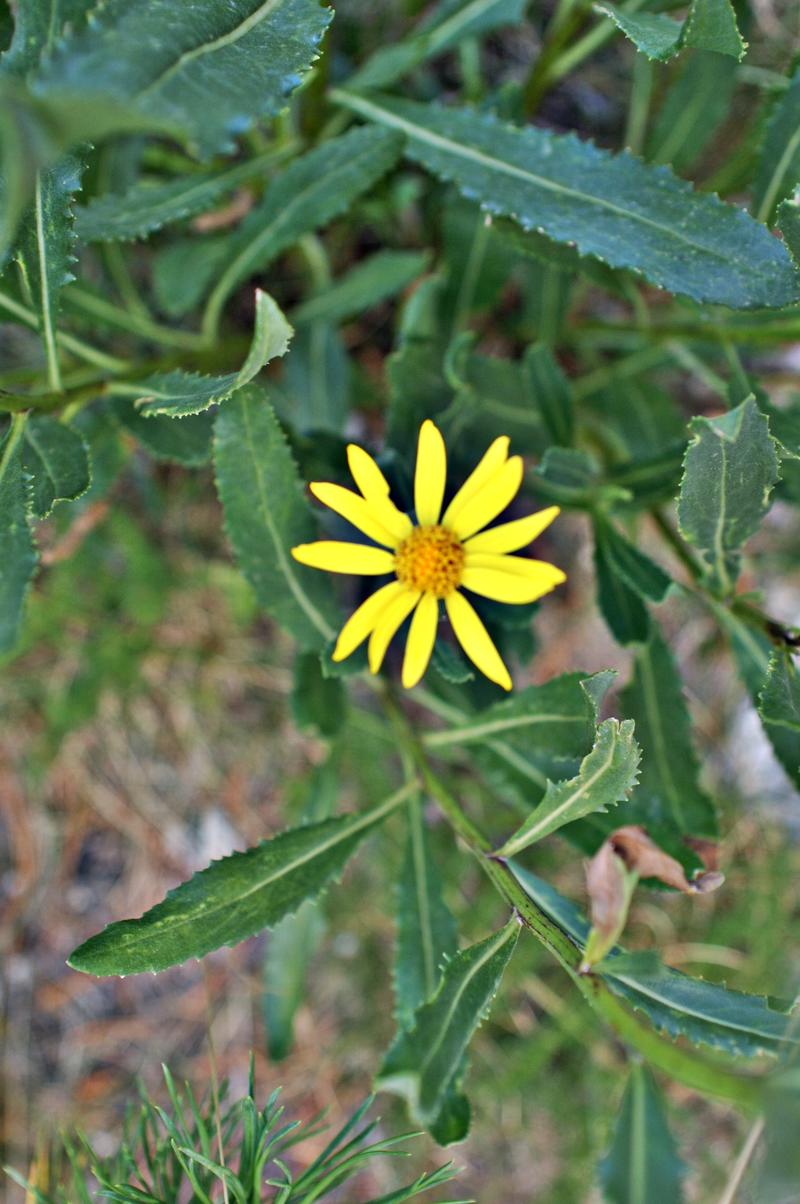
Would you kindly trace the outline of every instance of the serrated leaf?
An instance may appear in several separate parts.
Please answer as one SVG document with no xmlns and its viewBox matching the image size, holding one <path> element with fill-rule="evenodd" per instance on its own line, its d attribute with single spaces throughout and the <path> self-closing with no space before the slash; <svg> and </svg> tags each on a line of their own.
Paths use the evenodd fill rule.
<svg viewBox="0 0 800 1204">
<path fill-rule="evenodd" d="M 223 267 L 227 263 L 229 254 L 228 239 L 224 234 L 211 236 L 175 239 L 155 252 L 152 262 L 153 288 L 158 307 L 166 315 L 173 318 L 182 318 L 197 306 L 209 292 Z"/>
<path fill-rule="evenodd" d="M 0 70 L 22 76 L 27 74 L 38 66 L 43 57 L 50 55 L 65 29 L 80 29 L 84 24 L 87 13 L 94 6 L 94 0 L 27 0 L 15 8 L 14 30 L 11 44 L 0 60 Z"/>
<path fill-rule="evenodd" d="M 164 900 L 136 920 L 117 921 L 81 945 L 68 959 L 72 968 L 95 975 L 124 975 L 149 971 L 156 972 L 242 940 L 296 912 L 304 900 L 315 898 L 340 875 L 346 862 L 367 834 L 407 798 L 412 789 L 408 785 L 365 812 L 329 819 L 288 830 L 252 848 L 220 859 L 168 893 Z"/>
<path fill-rule="evenodd" d="M 787 253 L 765 229 L 735 207 L 724 204 L 712 195 L 697 193 L 666 169 L 647 166 L 626 152 L 614 156 L 574 137 L 554 135 L 540 128 L 508 126 L 489 114 L 376 96 L 367 98 L 336 89 L 333 98 L 365 118 L 407 135 L 407 154 L 478 201 L 491 212 L 511 216 L 525 228 L 536 227 L 556 241 L 574 243 L 580 253 L 595 255 L 613 267 L 635 269 L 658 286 L 695 299 L 739 308 L 783 306 L 800 298 L 800 280 Z"/>
<path fill-rule="evenodd" d="M 600 608 L 615 638 L 622 644 L 645 642 L 650 635 L 650 619 L 644 600 L 658 604 L 664 601 L 672 581 L 659 566 L 627 539 L 602 515 L 596 514 L 594 519 L 595 541 L 595 554 Z"/>
<path fill-rule="evenodd" d="M 445 361 L 445 375 L 456 392 L 451 404 L 437 416 L 437 422 L 448 444 L 467 439 L 491 442 L 499 428 L 511 439 L 516 449 L 524 454 L 540 454 L 548 439 L 538 397 L 522 364 L 495 356 L 478 355 L 472 352 L 474 337 L 467 332 L 451 343 Z"/>
<path fill-rule="evenodd" d="M 773 653 L 760 695 L 758 710 L 765 729 L 775 744 L 776 733 L 780 733 L 776 738 L 781 750 L 781 760 L 796 785 L 800 788 L 800 676 L 789 651 Z"/>
<path fill-rule="evenodd" d="M 582 761 L 578 775 L 573 779 L 556 783 L 549 781 L 543 799 L 528 819 L 494 854 L 500 857 L 511 857 L 565 825 L 597 811 L 603 812 L 628 798 L 637 781 L 641 751 L 634 737 L 634 724 L 630 719 L 621 723 L 615 719 L 609 719 L 600 724 L 593 748 Z"/>
<path fill-rule="evenodd" d="M 403 290 L 425 271 L 429 257 L 427 252 L 385 250 L 372 255 L 358 264 L 324 291 L 313 296 L 292 311 L 292 322 L 297 325 L 320 321 L 335 323 L 344 322 Z"/>
<path fill-rule="evenodd" d="M 223 196 L 264 172 L 277 158 L 276 152 L 268 152 L 263 155 L 234 165 L 223 171 L 200 172 L 186 175 L 164 183 L 137 182 L 126 193 L 105 193 L 75 211 L 75 233 L 84 242 L 140 239 L 165 226 L 208 210 Z"/>
<path fill-rule="evenodd" d="M 571 389 L 568 381 L 547 345 L 539 343 L 531 346 L 525 354 L 524 367 L 532 394 L 542 416 L 545 428 L 553 443 L 567 447 L 572 444 L 574 437 L 574 416 Z"/>
<path fill-rule="evenodd" d="M 259 119 L 272 116 L 285 107 L 288 95 L 297 87 L 317 55 L 319 43 L 333 15 L 316 0 L 232 0 L 222 5 L 215 0 L 197 0 L 190 6 L 176 6 L 169 0 L 109 0 L 94 11 L 90 26 L 63 40 L 37 74 L 37 92 L 55 98 L 73 95 L 91 96 L 98 108 L 108 99 L 135 106 L 139 111 L 168 122 L 184 133 L 203 158 L 231 148 L 233 137 Z"/>
<path fill-rule="evenodd" d="M 800 203 L 795 197 L 781 202 L 777 210 L 777 223 L 789 251 L 796 266 L 800 267 Z"/>
<path fill-rule="evenodd" d="M 598 466 L 583 450 L 550 446 L 545 452 L 533 475 L 537 492 L 547 499 L 567 508 L 593 511 L 596 507 L 607 504 L 619 504 L 631 499 L 632 495 L 629 490 L 612 483 L 606 484 L 601 477 Z"/>
<path fill-rule="evenodd" d="M 748 1057 L 766 1053 L 774 1056 L 789 1045 L 800 1048 L 800 1035 L 795 1031 L 791 1016 L 771 1008 L 763 997 L 747 994 L 685 975 L 664 965 L 655 953 L 629 954 L 619 948 L 606 958 L 599 971 L 607 985 L 636 1009 L 646 1014 L 655 1027 L 674 1037 L 685 1036 L 693 1043 Z M 510 868 L 527 893 L 571 938 L 582 951 L 591 928 L 579 908 L 551 885 L 514 862 L 509 862 Z"/>
<path fill-rule="evenodd" d="M 136 392 L 139 411 L 143 416 L 160 415 L 175 418 L 196 415 L 225 400 L 250 382 L 269 361 L 286 353 L 293 331 L 280 309 L 269 294 L 257 289 L 253 340 L 244 364 L 238 372 L 217 376 L 204 376 L 179 370 L 151 376 L 135 386 L 126 387 L 128 392 Z"/>
<path fill-rule="evenodd" d="M 215 424 L 214 448 L 217 488 L 223 507 L 227 534 L 243 572 L 252 585 L 261 606 L 295 636 L 301 647 L 321 651 L 333 635 L 340 618 L 328 580 L 291 559 L 290 548 L 314 537 L 315 521 L 303 494 L 303 487 L 284 434 L 263 391 L 252 385 L 237 392 L 219 412 Z"/>
<path fill-rule="evenodd" d="M 440 0 L 414 33 L 397 44 L 380 48 L 348 81 L 348 86 L 364 90 L 388 87 L 427 59 L 443 52 L 468 38 L 477 37 L 505 25 L 515 24 L 522 20 L 528 0 Z"/>
<path fill-rule="evenodd" d="M 669 164 L 676 172 L 683 173 L 691 169 L 730 112 L 730 103 L 737 80 L 737 65 L 731 58 L 709 52 L 693 51 L 687 55 L 679 75 L 669 88 L 663 103 L 652 123 L 646 142 L 645 158 L 655 164 Z"/>
<path fill-rule="evenodd" d="M 22 458 L 24 470 L 33 478 L 30 493 L 32 512 L 36 517 L 42 519 L 48 516 L 57 502 L 76 499 L 86 492 L 90 483 L 90 467 L 86 446 L 80 434 L 69 426 L 47 416 L 29 418 L 25 428 Z"/>
<path fill-rule="evenodd" d="M 387 374 L 390 394 L 387 421 L 387 443 L 404 456 L 413 457 L 420 426 L 425 419 L 434 417 L 446 408 L 452 399 L 452 388 L 444 377 L 443 365 L 446 343 L 441 320 L 441 311 L 446 281 L 438 275 L 423 280 L 409 298 L 402 312 L 397 347 L 387 359 Z"/>
<path fill-rule="evenodd" d="M 315 730 L 324 737 L 331 737 L 337 733 L 346 717 L 347 697 L 340 679 L 326 676 L 323 672 L 319 655 L 313 652 L 299 653 L 295 661 L 293 688 L 291 702 L 294 719 L 299 728 Z"/>
<path fill-rule="evenodd" d="M 157 415 L 145 418 L 128 399 L 117 399 L 113 414 L 118 422 L 128 431 L 157 459 L 181 464 L 187 467 L 197 467 L 209 462 L 212 452 L 213 415 L 206 412 L 183 418 L 178 422 L 169 417 Z"/>
<path fill-rule="evenodd" d="M 611 19 L 624 35 L 633 42 L 638 50 L 651 60 L 665 62 L 678 53 L 681 45 L 684 23 L 661 13 L 628 12 L 610 3 L 603 2 L 592 5 L 596 12 Z"/>
<path fill-rule="evenodd" d="M 276 407 L 281 417 L 285 417 L 294 430 L 319 432 L 326 431 L 339 434 L 344 427 L 349 409 L 353 366 L 337 329 L 327 322 L 318 321 L 299 328 L 294 337 L 290 353 L 286 360 L 282 382 L 275 390 Z"/>
<path fill-rule="evenodd" d="M 729 0 L 692 0 L 683 29 L 682 44 L 698 49 L 732 57 L 737 60 L 741 60 L 746 52 L 747 45 L 743 40 L 738 28 L 735 12 Z"/>
<path fill-rule="evenodd" d="M 683 693 L 682 681 L 674 658 L 655 623 L 649 642 L 636 653 L 631 681 L 620 694 L 622 712 L 635 721 L 637 738 L 642 747 L 643 755 L 639 788 L 626 816 L 629 823 L 642 823 L 655 836 L 662 827 L 686 835 L 713 838 L 717 835 L 716 815 L 711 800 L 698 784 L 699 767 L 693 745 L 690 719 Z"/>
<path fill-rule="evenodd" d="M 691 439 L 686 454 L 678 504 L 678 518 L 682 536 L 702 554 L 711 587 L 724 597 L 733 591 L 739 574 L 739 548 L 758 528 L 771 503 L 771 492 L 779 474 L 775 440 L 770 436 L 768 419 L 760 412 L 754 399 L 750 397 L 735 409 L 717 418 L 696 417 L 690 424 Z"/>
<path fill-rule="evenodd" d="M 80 186 L 80 167 L 76 158 L 67 157 L 53 167 L 36 175 L 32 208 L 25 216 L 20 228 L 15 255 L 32 297 L 49 366 L 51 387 L 60 388 L 60 381 L 55 334 L 61 291 L 64 285 L 74 278 L 72 273 L 74 237 L 71 203 L 74 194 Z"/>
<path fill-rule="evenodd" d="M 599 1175 L 605 1198 L 611 1204 L 652 1204 L 656 1199 L 663 1204 L 680 1204 L 683 1198 L 682 1181 L 686 1168 L 679 1158 L 676 1144 L 668 1126 L 665 1101 L 651 1073 L 644 1065 L 636 1063 L 631 1068 L 620 1111 L 616 1120 L 611 1148 L 600 1164 Z"/>
<path fill-rule="evenodd" d="M 517 941 L 520 925 L 513 919 L 504 929 L 492 936 L 458 953 L 446 964 L 436 996 L 415 1012 L 413 1027 L 400 1033 L 385 1058 L 376 1080 L 378 1086 L 406 1098 L 412 1116 L 419 1123 L 429 1126 L 436 1122 L 447 1093 L 457 1073 L 470 1038 L 487 1012 Z"/>
<path fill-rule="evenodd" d="M 294 1029 L 294 1018 L 303 998 L 308 964 L 318 947 L 325 929 L 325 921 L 319 902 L 307 899 L 294 914 L 286 917 L 275 926 L 268 941 L 264 965 L 264 982 L 263 1013 L 269 1056 L 277 1062 L 286 1057 L 292 1048 Z"/>
<path fill-rule="evenodd" d="M 779 204 L 791 195 L 800 180 L 800 71 L 797 71 L 771 113 L 760 149 L 753 190 L 753 209 L 759 220 L 772 224 Z"/>
<path fill-rule="evenodd" d="M 394 972 L 396 1014 L 399 1026 L 405 1028 L 412 1024 L 415 1011 L 435 994 L 444 964 L 458 951 L 454 921 L 442 897 L 440 873 L 431 852 L 428 832 L 419 803 L 415 799 L 409 806 L 408 836 L 402 872 L 397 886 L 397 939 Z"/>
<path fill-rule="evenodd" d="M 23 419 L 14 419 L 0 446 L 0 654 L 9 651 L 17 640 L 25 598 L 38 559 L 28 520 L 28 487 L 23 470 L 22 447 Z"/>
<path fill-rule="evenodd" d="M 371 187 L 397 161 L 402 141 L 393 132 L 363 127 L 323 143 L 297 159 L 270 183 L 261 202 L 248 216 L 228 242 L 228 261 L 210 296 L 205 318 L 206 329 L 213 328 L 227 298 L 234 289 L 256 271 L 261 271 L 285 249 L 311 230 L 318 229 L 349 207 L 357 196 Z"/>
</svg>

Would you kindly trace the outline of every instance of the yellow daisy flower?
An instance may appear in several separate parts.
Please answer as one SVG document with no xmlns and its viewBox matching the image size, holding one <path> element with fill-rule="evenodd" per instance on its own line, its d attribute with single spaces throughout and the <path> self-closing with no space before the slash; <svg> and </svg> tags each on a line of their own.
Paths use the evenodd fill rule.
<svg viewBox="0 0 800 1204">
<path fill-rule="evenodd" d="M 380 576 L 393 573 L 395 579 L 378 589 L 353 613 L 340 632 L 332 658 L 338 662 L 349 656 L 368 638 L 368 660 L 372 673 L 378 673 L 390 642 L 406 618 L 413 613 L 403 662 L 402 683 L 407 689 L 417 684 L 427 669 L 436 638 L 440 601 L 444 602 L 453 630 L 468 657 L 490 680 L 510 691 L 511 677 L 481 619 L 462 590 L 509 604 L 531 603 L 565 581 L 565 573 L 549 563 L 511 555 L 534 540 L 560 512 L 555 506 L 510 522 L 485 529 L 514 499 L 523 481 L 522 457 L 508 456 L 509 438 L 497 437 L 442 514 L 447 472 L 446 448 L 441 433 L 430 419 L 420 428 L 414 486 L 416 524 L 391 501 L 389 484 L 373 458 L 357 445 L 348 445 L 348 464 L 360 494 L 333 483 L 315 482 L 309 486 L 314 496 L 380 546 L 325 540 L 293 547 L 292 556 L 302 564 L 327 571 Z"/>
</svg>

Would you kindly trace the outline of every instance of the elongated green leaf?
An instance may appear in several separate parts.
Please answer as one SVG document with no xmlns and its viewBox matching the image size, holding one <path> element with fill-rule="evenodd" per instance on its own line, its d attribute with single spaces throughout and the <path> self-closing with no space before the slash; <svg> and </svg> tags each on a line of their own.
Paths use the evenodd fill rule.
<svg viewBox="0 0 800 1204">
<path fill-rule="evenodd" d="M 711 586 L 723 596 L 732 593 L 738 576 L 740 547 L 757 529 L 771 503 L 771 491 L 778 477 L 778 459 L 774 440 L 770 434 L 768 421 L 751 397 L 735 409 L 717 419 L 695 418 L 690 425 L 692 437 L 686 455 L 678 505 L 678 515 L 681 533 L 703 556 Z"/>
<path fill-rule="evenodd" d="M 349 86 L 361 89 L 386 88 L 427 59 L 456 45 L 465 39 L 479 36 L 503 25 L 515 24 L 522 20 L 528 0 L 441 0 L 411 36 L 396 44 L 381 48 L 348 81 Z"/>
<path fill-rule="evenodd" d="M 479 355 L 472 352 L 473 336 L 465 333 L 451 345 L 446 362 L 446 375 L 456 392 L 450 405 L 436 417 L 447 443 L 455 443 L 466 438 L 491 442 L 499 428 L 511 439 L 516 449 L 524 454 L 540 454 L 548 440 L 539 398 L 524 367 L 519 363 L 498 357 Z"/>
<path fill-rule="evenodd" d="M 25 419 L 15 418 L 0 447 L 0 654 L 9 651 L 16 642 L 25 598 L 37 561 L 37 555 L 28 520 L 28 486 L 23 472 L 22 457 L 22 437 Z"/>
<path fill-rule="evenodd" d="M 106 98 L 132 104 L 144 113 L 169 122 L 185 133 L 203 157 L 231 147 L 233 137 L 256 120 L 278 113 L 317 55 L 318 44 L 333 14 L 314 0 L 231 0 L 223 6 L 215 0 L 198 0 L 190 6 L 176 6 L 169 0 L 109 0 L 95 11 L 88 27 L 62 42 L 38 72 L 37 91 L 48 96 L 91 95 L 99 108 Z"/>
<path fill-rule="evenodd" d="M 570 447 L 574 437 L 574 416 L 571 390 L 569 383 L 548 346 L 542 343 L 531 346 L 526 353 L 524 363 L 528 381 L 546 429 L 553 443 Z"/>
<path fill-rule="evenodd" d="M 261 156 L 236 164 L 223 171 L 212 171 L 183 176 L 165 183 L 136 183 L 126 194 L 109 193 L 92 200 L 89 205 L 76 209 L 75 230 L 78 237 L 87 242 L 139 239 L 164 226 L 208 210 L 222 197 L 247 181 L 257 177 L 276 161 L 277 152 L 268 152 Z"/>
<path fill-rule="evenodd" d="M 179 238 L 172 241 L 154 254 L 152 264 L 154 293 L 159 309 L 171 318 L 182 318 L 195 308 L 210 291 L 215 281 L 229 257 L 228 239 L 224 233 L 212 236 Z"/>
<path fill-rule="evenodd" d="M 759 220 L 772 224 L 780 202 L 789 197 L 800 180 L 800 71 L 798 71 L 776 105 L 771 115 L 760 150 L 753 192 L 753 209 Z"/>
<path fill-rule="evenodd" d="M 118 422 L 138 440 L 156 459 L 178 463 L 190 467 L 197 467 L 210 461 L 212 452 L 213 414 L 203 413 L 183 418 L 178 422 L 169 417 L 159 415 L 144 417 L 130 400 L 118 398 L 114 410 L 114 415 Z"/>
<path fill-rule="evenodd" d="M 299 728 L 315 730 L 322 736 L 332 737 L 339 731 L 346 717 L 347 707 L 347 696 L 340 678 L 324 675 L 319 655 L 312 652 L 298 654 L 295 661 L 293 688 L 291 702 L 294 719 Z"/>
<path fill-rule="evenodd" d="M 413 457 L 420 426 L 425 419 L 437 416 L 452 401 L 452 388 L 444 376 L 443 363 L 447 344 L 441 317 L 445 282 L 440 276 L 432 276 L 422 281 L 406 303 L 401 316 L 398 346 L 386 361 L 390 395 L 387 425 L 387 440 L 390 446 L 405 456 Z"/>
<path fill-rule="evenodd" d="M 25 75 L 38 66 L 43 56 L 50 55 L 66 27 L 71 30 L 79 29 L 84 25 L 87 12 L 93 7 L 93 0 L 27 0 L 15 9 L 14 32 L 10 46 L 0 59 L 0 70 L 19 75 Z"/>
<path fill-rule="evenodd" d="M 304 900 L 317 897 L 329 883 L 339 877 L 347 860 L 367 834 L 407 798 L 412 789 L 407 786 L 363 813 L 341 816 L 291 829 L 244 852 L 235 853 L 216 862 L 167 894 L 164 900 L 139 919 L 115 922 L 83 944 L 71 955 L 70 965 L 84 972 L 99 975 L 116 975 L 161 970 L 242 940 L 296 912 Z"/>
<path fill-rule="evenodd" d="M 626 37 L 630 39 L 647 58 L 664 62 L 673 57 L 680 49 L 684 26 L 682 22 L 661 13 L 628 12 L 610 3 L 601 2 L 593 5 L 595 11 L 611 19 Z"/>
<path fill-rule="evenodd" d="M 26 425 L 22 457 L 24 470 L 32 476 L 31 503 L 33 514 L 38 518 L 46 518 L 58 501 L 76 499 L 86 492 L 90 483 L 90 469 L 86 446 L 80 434 L 69 426 L 46 416 L 29 419 Z"/>
<path fill-rule="evenodd" d="M 457 942 L 454 922 L 442 896 L 440 873 L 431 852 L 428 834 L 419 803 L 414 800 L 409 807 L 409 829 L 403 867 L 397 890 L 397 944 L 394 971 L 396 1014 L 399 1025 L 404 1028 L 411 1026 L 415 1011 L 434 996 L 445 963 L 457 952 Z"/>
<path fill-rule="evenodd" d="M 619 948 L 608 956 L 600 968 L 604 980 L 613 991 L 647 1016 L 656 1027 L 674 1037 L 685 1036 L 693 1043 L 748 1057 L 766 1053 L 774 1056 L 786 1048 L 800 1049 L 800 1033 L 796 1032 L 790 1016 L 769 1006 L 764 998 L 736 991 L 696 978 L 691 978 L 664 965 L 654 953 L 628 954 Z M 591 927 L 579 909 L 549 884 L 514 862 L 508 862 L 512 872 L 528 894 L 571 938 L 581 950 L 584 946 Z"/>
<path fill-rule="evenodd" d="M 786 651 L 773 654 L 759 700 L 759 713 L 766 731 L 772 737 L 779 731 L 778 742 L 781 749 L 783 763 L 796 785 L 800 788 L 800 676 L 790 654 Z"/>
<path fill-rule="evenodd" d="M 603 614 L 617 640 L 624 644 L 647 641 L 650 633 L 650 619 L 643 600 L 648 600 L 656 604 L 663 602 L 672 582 L 661 568 L 620 533 L 608 520 L 597 514 L 594 520 L 598 597 Z"/>
<path fill-rule="evenodd" d="M 205 319 L 206 328 L 214 327 L 227 296 L 254 272 L 263 269 L 282 251 L 310 231 L 320 228 L 349 207 L 355 198 L 367 189 L 395 163 L 400 151 L 400 138 L 390 132 L 367 128 L 356 130 L 324 143 L 301 157 L 271 182 L 262 201 L 249 215 L 229 242 L 229 259 L 210 297 Z"/>
<path fill-rule="evenodd" d="M 286 353 L 293 332 L 282 312 L 269 294 L 257 289 L 255 323 L 253 340 L 245 362 L 239 372 L 216 376 L 204 376 L 176 370 L 169 373 L 152 375 L 137 386 L 131 386 L 128 391 L 136 394 L 140 412 L 143 416 L 162 415 L 173 418 L 197 415 L 228 398 L 251 381 L 269 361 Z"/>
<path fill-rule="evenodd" d="M 263 1011 L 269 1054 L 277 1062 L 286 1057 L 293 1043 L 294 1017 L 303 999 L 308 965 L 319 945 L 325 930 L 325 921 L 319 902 L 308 898 L 293 915 L 287 916 L 276 925 L 269 939 L 264 966 L 264 984 Z"/>
<path fill-rule="evenodd" d="M 413 1027 L 400 1033 L 387 1054 L 377 1077 L 377 1086 L 403 1096 L 407 1101 L 413 1118 L 427 1127 L 436 1122 L 446 1095 L 457 1073 L 469 1041 L 491 1003 L 517 941 L 520 925 L 513 919 L 506 927 L 496 934 L 458 953 L 447 963 L 436 996 L 416 1011 Z"/>
<path fill-rule="evenodd" d="M 666 828 L 676 833 L 713 838 L 717 831 L 715 812 L 711 800 L 698 784 L 699 767 L 693 747 L 690 720 L 683 694 L 681 678 L 669 648 L 655 624 L 649 642 L 637 651 L 631 681 L 621 694 L 622 713 L 635 720 L 637 738 L 642 746 L 643 756 L 640 784 L 628 813 L 628 822 L 645 824 L 654 837 L 659 829 Z"/>
<path fill-rule="evenodd" d="M 55 333 L 61 290 L 74 277 L 72 272 L 74 236 L 71 206 L 72 197 L 79 187 L 80 169 L 76 159 L 68 157 L 55 166 L 36 175 L 33 206 L 24 219 L 19 232 L 19 240 L 15 254 L 33 298 L 48 364 L 51 388 L 60 388 L 60 379 Z"/>
<path fill-rule="evenodd" d="M 306 431 L 328 431 L 339 434 L 344 427 L 350 406 L 350 394 L 352 379 L 352 364 L 345 350 L 339 331 L 328 322 L 316 321 L 299 328 L 293 340 L 290 354 L 287 358 L 279 396 L 277 386 L 275 390 L 275 404 L 281 417 L 285 416 L 295 430 Z"/>
<path fill-rule="evenodd" d="M 334 323 L 346 321 L 401 291 L 424 272 L 429 258 L 426 252 L 385 250 L 377 253 L 358 264 L 326 290 L 312 297 L 292 311 L 292 323 L 303 324 L 321 320 Z"/>
<path fill-rule="evenodd" d="M 670 87 L 653 123 L 646 141 L 646 159 L 655 164 L 670 164 L 676 172 L 686 172 L 693 166 L 730 111 L 730 102 L 736 82 L 736 63 L 728 57 L 695 50 L 687 56 L 678 77 Z"/>
<path fill-rule="evenodd" d="M 367 119 L 407 135 L 407 153 L 439 176 L 451 180 L 491 212 L 511 216 L 526 229 L 535 226 L 556 241 L 574 243 L 582 254 L 593 254 L 614 267 L 635 268 L 657 285 L 676 293 L 737 308 L 782 306 L 800 298 L 800 280 L 787 253 L 766 230 L 740 211 L 707 194 L 698 194 L 667 170 L 651 168 L 625 153 L 615 157 L 571 136 L 557 136 L 529 126 L 522 130 L 503 124 L 490 115 L 381 97 L 362 97 L 336 89 L 334 99 Z"/>
<path fill-rule="evenodd" d="M 556 783 L 548 782 L 544 797 L 528 820 L 496 852 L 496 856 L 511 857 L 566 824 L 598 811 L 603 811 L 627 799 L 637 782 L 641 751 L 634 738 L 634 724 L 630 719 L 621 723 L 615 719 L 609 719 L 600 724 L 594 746 L 582 762 L 579 773 L 574 779 Z"/>
<path fill-rule="evenodd" d="M 746 47 L 738 28 L 735 13 L 730 0 L 692 0 L 683 29 L 683 43 L 696 49 L 713 52 L 740 60 L 745 55 Z"/>
<path fill-rule="evenodd" d="M 791 255 L 796 265 L 800 267 L 800 203 L 794 197 L 781 202 L 777 210 L 778 225 Z"/>
<path fill-rule="evenodd" d="M 631 1068 L 620 1111 L 616 1121 L 611 1149 L 600 1164 L 600 1179 L 605 1197 L 609 1204 L 651 1204 L 656 1200 L 668 1204 L 679 1204 L 683 1198 L 682 1183 L 685 1167 L 679 1158 L 676 1145 L 668 1126 L 665 1103 L 659 1088 L 648 1069 L 641 1064 L 634 1064 Z"/>
<path fill-rule="evenodd" d="M 330 585 L 324 576 L 293 561 L 289 549 L 313 537 L 316 525 L 304 496 L 299 476 L 285 438 L 264 392 L 251 385 L 237 392 L 218 413 L 215 425 L 215 464 L 218 493 L 223 506 L 227 533 L 241 568 L 265 610 L 294 635 L 302 647 L 320 651 L 332 637 L 339 616 Z"/>
</svg>

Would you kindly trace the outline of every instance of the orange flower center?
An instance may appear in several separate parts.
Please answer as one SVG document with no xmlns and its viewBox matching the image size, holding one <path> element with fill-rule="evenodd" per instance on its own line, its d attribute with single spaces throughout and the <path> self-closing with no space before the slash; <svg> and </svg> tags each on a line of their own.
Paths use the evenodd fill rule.
<svg viewBox="0 0 800 1204">
<path fill-rule="evenodd" d="M 460 583 L 465 557 L 463 545 L 453 533 L 440 525 L 423 527 L 415 527 L 409 536 L 400 544 L 395 553 L 395 571 L 398 579 L 412 589 L 434 594 L 437 598 L 444 598 L 455 590 Z"/>
</svg>

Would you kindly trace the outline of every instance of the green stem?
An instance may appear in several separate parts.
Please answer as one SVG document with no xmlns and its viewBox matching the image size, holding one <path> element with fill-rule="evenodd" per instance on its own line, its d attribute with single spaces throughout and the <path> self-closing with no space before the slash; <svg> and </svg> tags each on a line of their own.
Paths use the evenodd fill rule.
<svg viewBox="0 0 800 1204">
<path fill-rule="evenodd" d="M 208 346 L 208 341 L 201 335 L 194 332 L 179 330 L 163 326 L 153 321 L 149 317 L 127 310 L 122 310 L 112 303 L 77 286 L 72 286 L 65 294 L 65 301 L 85 313 L 104 322 L 110 326 L 136 335 L 149 341 L 185 350 L 202 350 Z"/>
<path fill-rule="evenodd" d="M 59 331 L 56 336 L 58 343 L 67 351 L 88 362 L 112 372 L 127 371 L 130 366 L 128 362 L 100 351 L 79 339 Z M 37 318 L 33 311 L 0 291 L 0 306 L 12 314 L 24 324 L 33 329 L 38 329 Z"/>
<path fill-rule="evenodd" d="M 4 476 L 11 458 L 23 434 L 28 416 L 27 412 L 13 415 L 5 440 L 2 445 L 2 453 L 0 457 L 0 481 Z"/>
</svg>

